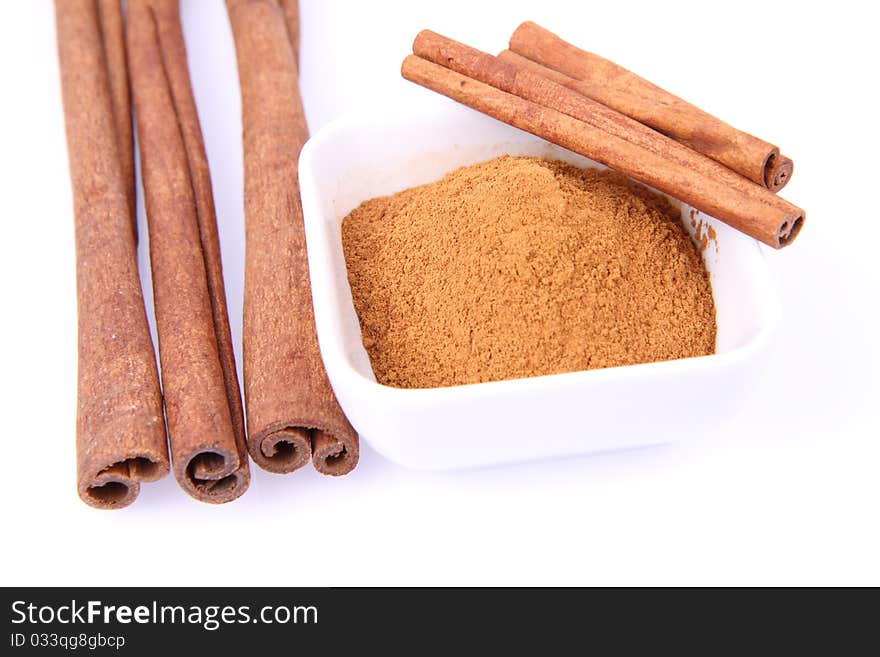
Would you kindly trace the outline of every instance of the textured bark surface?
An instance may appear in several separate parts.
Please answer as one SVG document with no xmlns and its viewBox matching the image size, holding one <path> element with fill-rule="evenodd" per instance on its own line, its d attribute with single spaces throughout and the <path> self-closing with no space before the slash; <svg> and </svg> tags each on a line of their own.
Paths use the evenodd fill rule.
<svg viewBox="0 0 880 657">
<path fill-rule="evenodd" d="M 312 459 L 316 468 L 327 475 L 347 474 L 358 463 L 358 438 L 336 401 L 321 359 L 316 336 L 298 180 L 298 155 L 308 135 L 299 89 L 296 60 L 283 7 L 275 1 L 226 0 L 236 48 L 241 91 L 244 152 L 246 250 L 243 331 L 244 382 L 250 456 L 262 467 L 275 473 L 292 472 Z"/>
<path fill-rule="evenodd" d="M 300 26 L 299 5 L 298 0 L 279 0 L 280 4 L 283 9 L 293 56 L 297 70 L 299 70 L 300 36 Z"/>
<path fill-rule="evenodd" d="M 170 449 L 175 477 L 185 491 L 198 500 L 214 503 L 228 502 L 240 496 L 249 486 L 249 474 L 242 408 L 227 313 L 219 243 L 209 169 L 190 82 L 177 0 L 128 0 L 127 37 L 149 232 L 155 310 Z"/>
<path fill-rule="evenodd" d="M 121 166 L 126 185 L 133 229 L 137 240 L 137 223 L 135 211 L 135 182 L 133 133 L 130 91 L 121 0 L 97 0 L 98 15 L 111 92 L 111 99 Z"/>
<path fill-rule="evenodd" d="M 777 191 L 788 182 L 793 171 L 792 160 L 780 155 L 777 147 L 739 130 L 624 68 L 597 55 L 580 49 L 532 22 L 524 22 L 510 37 L 510 50 L 565 76 L 556 80 L 583 94 L 681 142 L 721 163 L 756 183 Z"/>
<path fill-rule="evenodd" d="M 78 378 L 77 441 L 78 493 L 85 502 L 97 508 L 120 508 L 132 503 L 139 493 L 140 482 L 156 480 L 168 473 L 169 465 L 161 397 L 155 361 L 138 274 L 130 192 L 132 188 L 131 170 L 123 165 L 111 81 L 96 0 L 59 0 L 56 4 L 57 37 L 75 219 L 78 307 Z"/>
</svg>

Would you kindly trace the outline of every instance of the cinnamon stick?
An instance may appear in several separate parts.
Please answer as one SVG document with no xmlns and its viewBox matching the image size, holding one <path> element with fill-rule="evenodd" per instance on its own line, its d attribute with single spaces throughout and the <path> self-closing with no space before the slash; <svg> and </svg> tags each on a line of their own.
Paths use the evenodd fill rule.
<svg viewBox="0 0 880 657">
<path fill-rule="evenodd" d="M 296 62 L 283 8 L 275 1 L 226 0 L 237 53 L 242 102 L 244 153 L 246 254 L 243 327 L 245 395 L 250 454 L 260 466 L 274 473 L 290 472 L 304 465 L 311 455 L 315 468 L 324 474 L 343 475 L 355 467 L 358 459 L 358 438 L 336 401 L 321 360 L 316 336 L 298 180 L 298 154 L 308 135 L 298 84 Z"/>
<path fill-rule="evenodd" d="M 777 208 L 784 214 L 802 214 L 800 210 L 767 189 L 748 180 L 721 164 L 624 115 L 533 71 L 538 65 L 526 60 L 527 64 L 517 59 L 508 61 L 480 51 L 428 30 L 422 30 L 414 40 L 413 52 L 418 56 L 525 99 L 561 112 L 668 159 L 685 168 L 728 185 L 751 198 Z M 790 231 L 779 238 L 790 242 L 792 236 Z"/>
<path fill-rule="evenodd" d="M 298 0 L 279 0 L 284 13 L 288 34 L 297 71 L 299 70 L 300 32 L 300 28 L 299 5 Z"/>
<path fill-rule="evenodd" d="M 524 22 L 510 37 L 510 51 L 563 75 L 552 76 L 554 80 L 671 137 L 721 163 L 751 180 L 775 192 L 785 186 L 793 173 L 793 161 L 779 153 L 778 147 L 739 130 L 624 68 L 597 55 L 580 49 L 532 22 Z M 502 59 L 511 59 L 511 54 L 507 51 L 501 54 Z"/>
<path fill-rule="evenodd" d="M 227 313 L 219 243 L 209 169 L 190 82 L 177 0 L 128 0 L 127 35 L 148 224 L 157 332 L 173 471 L 180 486 L 195 499 L 212 503 L 228 502 L 240 496 L 249 485 L 243 414 Z"/>
<path fill-rule="evenodd" d="M 791 242 L 799 231 L 804 219 L 804 211 L 783 201 L 770 203 L 714 177 L 699 173 L 676 161 L 556 110 L 509 93 L 412 54 L 403 61 L 402 72 L 404 77 L 495 118 L 595 160 L 671 195 L 727 223 L 737 229 L 775 248 L 780 248 Z M 502 61 L 492 58 L 500 66 L 505 66 Z M 518 69 L 512 68 L 514 80 Z M 506 73 L 502 68 L 500 78 Z"/>
<path fill-rule="evenodd" d="M 121 167 L 126 183 L 133 229 L 137 239 L 137 223 L 135 209 L 135 186 L 134 151 L 130 93 L 121 0 L 97 0 L 98 15 L 109 80 Z"/>
<path fill-rule="evenodd" d="M 78 329 L 77 490 L 84 502 L 99 509 L 124 508 L 138 497 L 141 482 L 154 481 L 168 473 L 169 464 L 159 382 L 139 278 L 130 199 L 130 172 L 122 164 L 110 73 L 96 0 L 58 0 L 55 5 L 60 72 L 74 208 L 77 267 Z"/>
</svg>

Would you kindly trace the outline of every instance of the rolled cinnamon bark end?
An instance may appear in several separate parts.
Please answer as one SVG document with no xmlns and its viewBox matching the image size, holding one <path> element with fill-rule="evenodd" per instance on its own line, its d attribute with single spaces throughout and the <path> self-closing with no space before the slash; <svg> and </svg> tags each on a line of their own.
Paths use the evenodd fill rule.
<svg viewBox="0 0 880 657">
<path fill-rule="evenodd" d="M 549 31 L 532 22 L 525 22 L 519 26 L 509 40 L 510 50 L 543 66 L 563 74 L 569 78 L 565 85 L 660 132 L 721 163 L 759 185 L 766 186 L 765 166 L 771 155 L 779 153 L 775 146 L 734 127 L 611 61 L 576 47 Z"/>
<path fill-rule="evenodd" d="M 347 474 L 356 466 L 359 459 L 359 446 L 357 440 L 346 440 L 345 436 L 338 438 L 330 433 L 314 429 L 311 433 L 312 443 L 313 463 L 316 470 L 325 475 L 336 476 Z"/>
<path fill-rule="evenodd" d="M 128 0 L 127 33 L 148 228 L 156 320 L 169 441 L 175 476 L 183 490 L 198 500 L 211 503 L 229 502 L 241 495 L 249 484 L 249 474 L 242 407 L 226 306 L 220 249 L 209 169 L 190 81 L 177 0 Z"/>
<path fill-rule="evenodd" d="M 741 187 L 731 186 L 717 177 L 700 173 L 683 163 L 674 160 L 549 107 L 530 101 L 411 54 L 404 60 L 401 71 L 404 77 L 483 113 L 606 165 L 675 197 L 776 249 L 790 243 L 805 218 L 802 210 L 762 188 L 754 186 L 764 197 L 750 193 Z M 786 223 L 796 231 L 787 233 Z"/>
<path fill-rule="evenodd" d="M 199 501 L 216 504 L 229 502 L 237 498 L 247 490 L 250 482 L 249 469 L 235 450 L 224 449 L 215 445 L 209 445 L 193 452 L 188 456 L 180 456 L 175 462 L 175 476 L 187 493 Z"/>
<path fill-rule="evenodd" d="M 779 227 L 777 234 L 777 241 L 776 248 L 781 248 L 787 245 L 793 241 L 802 229 L 805 220 L 805 216 L 803 212 L 785 219 Z"/>
<path fill-rule="evenodd" d="M 82 500 L 94 508 L 103 509 L 120 509 L 129 505 L 139 496 L 140 482 L 149 482 L 158 480 L 168 472 L 167 456 L 162 454 L 145 454 L 140 456 L 129 456 L 109 465 L 94 475 L 82 477 L 78 483 L 78 491 Z"/>
<path fill-rule="evenodd" d="M 261 467 L 270 472 L 278 474 L 286 474 L 294 471 L 307 464 L 311 455 L 311 446 L 308 429 L 294 426 L 281 426 L 250 435 L 248 445 L 251 458 Z"/>
<path fill-rule="evenodd" d="M 777 192 L 787 185 L 793 174 L 793 161 L 789 158 L 776 152 L 769 157 L 765 166 L 764 175 L 765 186 L 772 192 Z"/>
</svg>

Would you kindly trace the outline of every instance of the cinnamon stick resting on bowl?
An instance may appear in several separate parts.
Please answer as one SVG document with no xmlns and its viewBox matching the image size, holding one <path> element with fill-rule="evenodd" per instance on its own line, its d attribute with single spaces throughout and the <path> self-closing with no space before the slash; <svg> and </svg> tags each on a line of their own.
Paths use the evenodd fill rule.
<svg viewBox="0 0 880 657">
<path fill-rule="evenodd" d="M 119 127 L 125 122 L 116 114 L 111 80 L 124 77 L 124 72 L 111 72 L 124 58 L 107 59 L 105 41 L 121 39 L 121 22 L 105 24 L 109 32 L 103 34 L 96 0 L 61 0 L 56 3 L 57 38 L 75 220 L 78 307 L 77 490 L 84 502 L 99 509 L 118 509 L 131 504 L 138 496 L 141 482 L 158 480 L 169 471 L 164 419 L 155 358 L 138 274 L 131 199 L 133 184 Z"/>
<path fill-rule="evenodd" d="M 644 124 L 706 155 L 756 183 L 776 192 L 787 184 L 793 172 L 793 161 L 780 154 L 777 147 L 739 130 L 624 68 L 597 55 L 580 49 L 532 22 L 524 22 L 510 37 L 510 50 L 501 54 L 502 59 L 510 60 L 520 56 L 545 67 L 544 74 L 556 81 Z"/>
<path fill-rule="evenodd" d="M 209 170 L 190 82 L 177 0 L 128 0 L 127 34 L 149 235 L 157 331 L 170 446 L 175 477 L 183 489 L 195 499 L 212 503 L 228 502 L 240 496 L 248 487 L 250 478 L 245 441 L 243 413 L 226 306 L 220 250 Z"/>
<path fill-rule="evenodd" d="M 416 51 L 443 62 L 444 66 L 414 55 L 404 59 L 402 73 L 405 78 L 434 90 L 477 110 L 611 167 L 684 201 L 775 248 L 787 245 L 800 230 L 805 215 L 802 210 L 739 176 L 727 178 L 714 175 L 705 163 L 698 163 L 699 155 L 678 154 L 670 157 L 663 153 L 661 134 L 654 138 L 627 120 L 608 111 L 598 113 L 592 124 L 559 111 L 560 107 L 571 113 L 589 113 L 597 108 L 587 105 L 563 87 L 497 58 L 424 31 L 413 44 Z M 602 121 L 604 129 L 593 124 Z M 468 71 L 466 76 L 454 69 Z"/>
<path fill-rule="evenodd" d="M 646 149 L 700 175 L 715 179 L 751 198 L 774 207 L 784 214 L 792 214 L 797 210 L 791 204 L 713 160 L 616 111 L 535 72 L 533 63 L 525 64 L 517 60 L 505 61 L 428 30 L 422 30 L 414 40 L 413 51 L 418 56 L 522 98 L 550 108 L 587 123 L 609 134 Z M 793 237 L 790 231 L 779 238 L 788 241 Z"/>
<path fill-rule="evenodd" d="M 298 179 L 298 155 L 308 135 L 298 84 L 297 64 L 291 40 L 298 32 L 295 21 L 285 21 L 285 13 L 277 1 L 226 0 L 236 48 L 241 91 L 244 152 L 246 245 L 243 332 L 244 380 L 250 455 L 263 469 L 282 474 L 300 468 L 312 457 L 314 467 L 324 474 L 342 475 L 354 468 L 358 460 L 358 438 L 336 401 L 319 353 L 312 302 Z M 288 1 L 286 17 L 292 16 Z"/>
</svg>

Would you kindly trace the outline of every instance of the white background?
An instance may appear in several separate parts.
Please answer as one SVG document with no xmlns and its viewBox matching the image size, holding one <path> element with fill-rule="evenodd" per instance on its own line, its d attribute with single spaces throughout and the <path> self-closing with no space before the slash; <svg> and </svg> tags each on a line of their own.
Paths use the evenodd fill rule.
<svg viewBox="0 0 880 657">
<path fill-rule="evenodd" d="M 796 162 L 795 176 L 782 195 L 808 210 L 808 222 L 794 246 L 767 255 L 782 303 L 783 320 L 759 389 L 738 417 L 699 441 L 638 451 L 457 473 L 425 474 L 398 468 L 363 445 L 360 466 L 344 479 L 323 478 L 308 468 L 282 477 L 253 468 L 253 485 L 242 499 L 220 508 L 197 503 L 181 492 L 172 477 L 143 486 L 140 498 L 124 512 L 100 512 L 87 507 L 76 497 L 74 444 L 76 340 L 73 226 L 50 1 L 0 2 L 0 309 L 2 440 L 0 583 L 124 585 L 554 584 L 880 584 L 880 437 L 877 333 L 880 232 L 878 212 L 877 25 L 859 3 L 739 2 L 720 9 L 718 3 L 519 1 L 370 2 L 302 0 L 302 91 L 312 132 L 343 112 L 393 106 L 429 94 L 399 79 L 399 65 L 418 29 L 427 27 L 495 53 L 520 21 L 532 19 L 589 49 L 615 60 L 742 128 L 779 144 Z M 182 0 L 182 12 L 195 91 L 213 175 L 234 339 L 240 345 L 243 244 L 239 100 L 233 46 L 224 7 L 215 0 Z M 148 273 L 145 239 L 141 241 L 141 268 Z"/>
</svg>

